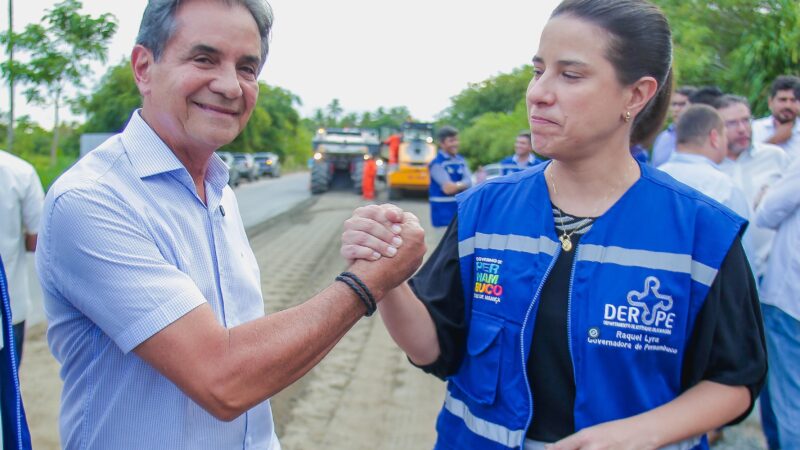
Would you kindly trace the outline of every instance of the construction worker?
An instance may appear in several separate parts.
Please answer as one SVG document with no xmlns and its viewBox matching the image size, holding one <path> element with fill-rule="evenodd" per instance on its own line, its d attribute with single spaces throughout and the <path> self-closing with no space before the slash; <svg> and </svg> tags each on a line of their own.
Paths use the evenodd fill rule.
<svg viewBox="0 0 800 450">
<path fill-rule="evenodd" d="M 455 215 L 457 207 L 455 198 L 456 194 L 471 187 L 471 174 L 463 156 L 458 155 L 459 142 L 458 137 L 458 132 L 454 127 L 444 126 L 437 133 L 439 148 L 438 154 L 430 164 L 430 175 L 429 200 L 431 208 L 431 218 L 433 226 L 442 230 L 449 225 Z"/>
<path fill-rule="evenodd" d="M 375 178 L 377 170 L 376 158 L 372 156 L 370 158 L 365 160 L 362 179 L 362 195 L 364 200 L 371 200 L 375 198 Z"/>
<path fill-rule="evenodd" d="M 399 148 L 402 141 L 402 133 L 394 133 L 387 138 L 383 143 L 389 147 L 389 164 L 394 165 L 398 164 L 399 154 Z"/>
<path fill-rule="evenodd" d="M 500 161 L 502 168 L 502 175 L 506 175 L 523 170 L 527 168 L 532 167 L 541 162 L 533 152 L 531 135 L 530 130 L 522 130 L 517 136 L 514 145 L 514 155 L 509 156 Z"/>
</svg>

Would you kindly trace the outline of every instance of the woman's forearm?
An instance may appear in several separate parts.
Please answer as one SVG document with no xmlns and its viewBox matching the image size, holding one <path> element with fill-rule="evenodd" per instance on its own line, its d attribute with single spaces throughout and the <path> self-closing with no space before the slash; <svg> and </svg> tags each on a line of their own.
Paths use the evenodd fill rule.
<svg viewBox="0 0 800 450">
<path fill-rule="evenodd" d="M 655 438 L 656 448 L 660 448 L 669 444 L 679 442 L 705 433 L 710 430 L 716 429 L 728 423 L 737 418 L 746 411 L 751 401 L 749 390 L 743 386 L 731 386 L 709 381 L 702 381 L 672 401 L 652 410 L 630 418 L 630 424 L 633 428 L 642 430 Z"/>
<path fill-rule="evenodd" d="M 440 348 L 434 323 L 426 307 L 416 296 L 407 283 L 403 283 L 388 293 L 378 305 L 378 310 L 387 329 L 394 340 L 398 345 L 416 365 L 427 365 L 437 360 L 440 354 Z"/>
</svg>

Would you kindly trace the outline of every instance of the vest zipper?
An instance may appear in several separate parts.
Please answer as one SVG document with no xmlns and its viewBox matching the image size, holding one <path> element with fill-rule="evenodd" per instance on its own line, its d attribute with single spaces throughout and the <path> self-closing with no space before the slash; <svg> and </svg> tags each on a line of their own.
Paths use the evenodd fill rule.
<svg viewBox="0 0 800 450">
<path fill-rule="evenodd" d="M 525 335 L 527 327 L 527 323 L 534 305 L 538 300 L 544 285 L 561 252 L 560 245 L 557 245 L 555 254 L 542 278 L 535 294 L 530 304 L 523 321 L 520 342 L 522 367 L 526 388 L 528 393 L 529 407 L 529 415 L 519 447 L 521 450 L 524 446 L 525 438 L 527 431 L 531 424 L 534 412 L 533 395 L 531 390 L 527 372 L 527 360 L 525 356 Z"/>
<path fill-rule="evenodd" d="M 578 258 L 578 248 L 580 244 L 578 240 L 573 250 L 575 251 L 570 278 L 568 296 L 567 323 L 567 339 L 570 358 L 572 365 L 573 377 L 577 389 L 576 367 L 573 352 L 571 322 L 572 317 L 571 314 L 571 310 L 573 287 L 574 276 Z"/>
</svg>

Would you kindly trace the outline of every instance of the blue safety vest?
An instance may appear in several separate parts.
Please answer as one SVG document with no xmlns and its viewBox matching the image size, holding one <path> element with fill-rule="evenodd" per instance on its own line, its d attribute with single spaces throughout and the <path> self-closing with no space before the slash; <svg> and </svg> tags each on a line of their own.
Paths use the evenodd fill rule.
<svg viewBox="0 0 800 450">
<path fill-rule="evenodd" d="M 524 166 L 520 166 L 514 159 L 514 154 L 503 159 L 498 163 L 501 165 L 502 175 L 506 175 L 518 172 L 537 165 L 542 161 L 538 159 L 532 154 L 531 154 L 527 162 Z"/>
<path fill-rule="evenodd" d="M 1 447 L 6 449 L 31 450 L 31 441 L 21 397 L 14 346 L 14 342 L 8 285 L 3 263 L 0 256 L 0 300 L 2 300 L 2 318 L 3 348 L 0 352 L 0 387 L 2 393 L 0 400 L 2 407 L 2 427 L 3 439 Z"/>
<path fill-rule="evenodd" d="M 431 211 L 431 219 L 434 227 L 441 227 L 448 226 L 456 214 L 457 208 L 456 199 L 454 195 L 448 195 L 444 193 L 441 186 L 431 176 L 431 181 L 429 187 L 429 199 Z M 436 156 L 429 165 L 429 169 L 436 165 L 441 165 L 449 175 L 451 182 L 455 183 L 463 180 L 467 170 L 466 160 L 461 155 L 451 156 L 440 150 Z"/>
<path fill-rule="evenodd" d="M 725 256 L 746 222 L 727 208 L 650 167 L 640 164 L 642 177 L 580 238 L 571 277 L 567 321 L 568 343 L 576 385 L 574 416 L 576 430 L 612 420 L 630 417 L 669 402 L 681 394 L 681 371 L 686 344 L 692 333 L 694 323 Z M 458 196 L 458 247 L 468 332 L 465 355 L 458 372 L 449 378 L 445 403 L 437 421 L 438 449 L 497 449 L 520 448 L 537 408 L 529 387 L 526 369 L 541 290 L 562 248 L 557 237 L 544 174 L 545 163 L 534 168 L 494 180 Z M 708 448 L 702 437 L 671 446 L 676 449 Z"/>
</svg>

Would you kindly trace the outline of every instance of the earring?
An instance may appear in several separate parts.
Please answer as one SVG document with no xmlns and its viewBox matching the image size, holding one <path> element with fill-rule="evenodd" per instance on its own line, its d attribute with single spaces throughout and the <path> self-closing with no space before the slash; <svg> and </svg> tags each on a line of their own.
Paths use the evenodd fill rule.
<svg viewBox="0 0 800 450">
<path fill-rule="evenodd" d="M 630 111 L 626 111 L 624 118 L 624 121 L 627 123 L 631 121 L 631 115 Z"/>
</svg>

